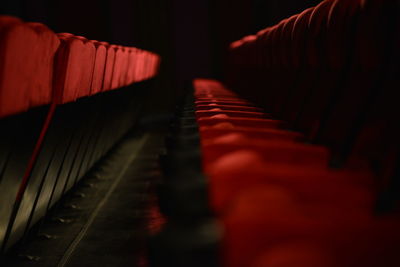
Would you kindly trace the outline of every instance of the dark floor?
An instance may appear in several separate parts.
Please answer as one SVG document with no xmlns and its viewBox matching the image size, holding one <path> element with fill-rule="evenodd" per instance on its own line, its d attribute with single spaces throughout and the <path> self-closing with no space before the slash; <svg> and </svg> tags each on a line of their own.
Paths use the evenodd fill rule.
<svg viewBox="0 0 400 267">
<path fill-rule="evenodd" d="M 160 130 L 141 133 L 133 133 L 120 143 L 96 168 L 87 175 L 73 192 L 67 195 L 53 211 L 19 244 L 10 252 L 3 266 L 103 266 L 146 266 L 146 244 L 147 236 L 158 227 L 158 215 L 153 206 L 154 201 L 152 192 L 155 184 L 160 178 L 158 163 L 158 157 L 163 144 L 163 135 Z"/>
</svg>

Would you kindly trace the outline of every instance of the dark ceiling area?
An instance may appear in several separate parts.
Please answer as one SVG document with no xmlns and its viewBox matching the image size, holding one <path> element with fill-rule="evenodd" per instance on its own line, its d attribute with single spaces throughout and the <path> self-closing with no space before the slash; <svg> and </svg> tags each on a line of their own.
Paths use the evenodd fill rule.
<svg viewBox="0 0 400 267">
<path fill-rule="evenodd" d="M 317 4 L 320 0 L 304 1 L 278 0 L 250 0 L 246 1 L 232 0 L 107 0 L 100 1 L 92 0 L 3 0 L 0 8 L 0 13 L 17 16 L 27 21 L 35 21 L 44 23 L 57 32 L 68 32 L 92 39 L 105 41 L 122 45 L 134 46 L 159 53 L 163 60 L 162 71 L 164 79 L 163 86 L 181 86 L 184 82 L 196 77 L 215 77 L 220 78 L 223 74 L 223 62 L 226 49 L 229 43 L 245 35 L 254 33 L 306 8 Z"/>
</svg>

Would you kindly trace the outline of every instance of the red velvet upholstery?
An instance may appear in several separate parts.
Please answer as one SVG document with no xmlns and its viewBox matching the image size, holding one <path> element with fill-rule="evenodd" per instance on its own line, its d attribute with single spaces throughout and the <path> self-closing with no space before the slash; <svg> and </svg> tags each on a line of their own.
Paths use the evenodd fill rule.
<svg viewBox="0 0 400 267">
<path fill-rule="evenodd" d="M 60 49 L 57 51 L 54 86 L 55 94 L 55 101 L 60 104 L 74 101 L 82 97 L 89 96 L 91 87 L 96 51 L 94 44 L 83 37 L 77 36 L 72 36 L 68 34 L 59 34 L 59 36 L 61 43 Z"/>
<path fill-rule="evenodd" d="M 343 86 L 343 83 L 347 78 L 348 67 L 352 64 L 353 51 L 352 44 L 353 44 L 355 19 L 358 3 L 360 1 L 334 1 L 330 8 L 328 15 L 323 24 L 324 26 L 320 32 L 317 42 L 312 42 L 314 46 L 313 50 L 317 52 L 316 57 L 319 58 L 319 78 L 315 80 L 314 89 L 307 100 L 302 112 L 302 116 L 297 120 L 297 127 L 306 132 L 310 132 L 310 139 L 314 139 L 316 133 L 319 129 L 322 120 L 330 101 L 334 99 Z M 321 25 L 321 22 L 314 22 L 313 25 Z"/>
<path fill-rule="evenodd" d="M 128 69 L 126 77 L 126 80 L 127 84 L 132 84 L 135 80 L 135 75 L 137 60 L 137 49 L 135 48 L 129 48 L 128 51 Z"/>
<path fill-rule="evenodd" d="M 324 166 L 328 167 L 329 158 L 330 154 L 328 148 L 292 142 L 289 140 L 271 140 L 258 138 L 248 138 L 245 134 L 235 133 L 231 133 L 214 139 L 208 140 L 207 139 L 202 142 L 203 162 L 205 172 L 219 158 L 234 151 L 246 149 L 256 152 L 268 163 L 288 163 L 304 165 L 314 165 L 318 167 Z"/>
<path fill-rule="evenodd" d="M 238 111 L 235 111 L 223 110 L 219 108 L 212 108 L 214 109 L 206 110 L 202 110 L 196 111 L 196 114 L 197 118 L 206 117 L 207 117 L 220 114 L 225 114 L 229 116 L 238 117 L 260 118 L 265 118 L 267 114 L 260 112 Z"/>
<path fill-rule="evenodd" d="M 44 25 L 37 23 L 25 23 L 18 19 L 13 17 L 1 16 L 0 21 L 0 56 L 0 117 L 8 116 L 25 111 L 32 107 L 48 104 L 52 101 L 52 82 L 53 62 L 56 49 L 58 48 L 59 42 L 55 34 Z"/>
<path fill-rule="evenodd" d="M 339 203 L 346 204 L 345 195 L 352 198 L 354 204 L 355 198 L 359 198 L 363 206 L 367 208 L 371 208 L 373 197 L 367 189 L 371 182 L 372 178 L 368 172 L 340 171 L 331 171 L 326 168 L 326 159 L 327 153 L 322 150 L 316 150 L 312 156 L 307 159 L 302 159 L 300 155 L 301 151 L 297 151 L 297 156 L 295 150 L 289 151 L 282 151 L 280 155 L 274 155 L 273 151 L 269 153 L 249 147 L 243 150 L 238 150 L 228 153 L 224 156 L 218 158 L 208 169 L 208 173 L 210 176 L 210 185 L 212 206 L 217 212 L 221 212 L 229 206 L 231 201 L 235 199 L 238 194 L 247 188 L 256 187 L 261 184 L 281 186 L 294 193 L 299 194 L 298 198 L 304 198 L 304 201 L 313 201 L 319 204 L 325 199 Z M 310 149 L 302 148 L 304 153 L 310 153 Z M 325 158 L 325 163 L 323 158 L 318 159 L 319 155 Z M 341 193 L 342 199 L 336 196 Z M 365 183 L 361 187 L 360 183 Z"/>
<path fill-rule="evenodd" d="M 303 85 L 304 78 L 304 74 L 306 73 L 306 43 L 308 39 L 309 33 L 309 26 L 308 22 L 311 15 L 315 8 L 309 8 L 299 14 L 294 23 L 292 30 L 292 61 L 292 67 L 296 74 L 294 80 L 293 87 L 289 93 L 285 104 L 281 109 L 280 114 L 281 118 L 290 123 L 297 117 L 302 104 L 302 100 L 305 96 L 304 87 L 308 88 L 309 84 Z M 294 86 L 298 89 L 293 90 Z"/>
<path fill-rule="evenodd" d="M 137 81 L 142 81 L 144 78 L 144 54 L 142 50 L 141 49 L 137 49 L 136 54 L 137 60 L 134 78 Z"/>
<path fill-rule="evenodd" d="M 114 45 L 110 46 L 114 49 L 115 53 L 115 58 L 113 70 L 112 80 L 110 89 L 116 89 L 120 87 L 120 83 L 123 70 L 124 52 L 121 46 Z"/>
<path fill-rule="evenodd" d="M 148 78 L 152 77 L 158 73 L 158 71 L 160 63 L 160 58 L 157 54 L 153 53 L 150 53 L 149 64 L 150 65 L 149 69 Z"/>
<path fill-rule="evenodd" d="M 277 128 L 281 125 L 283 125 L 283 122 L 278 120 L 264 119 L 255 118 L 237 117 L 231 117 L 225 114 L 218 114 L 220 115 L 216 115 L 209 117 L 199 118 L 197 123 L 201 126 L 213 126 L 220 123 L 224 123 L 224 122 L 232 124 L 233 126 L 244 127 L 252 127 L 273 128 Z"/>
<path fill-rule="evenodd" d="M 53 101 L 58 104 L 62 104 L 105 91 L 129 85 L 135 81 L 144 80 L 154 77 L 157 73 L 159 65 L 159 58 L 156 54 L 133 48 L 111 45 L 105 42 L 91 41 L 83 37 L 67 33 L 55 34 L 43 24 L 37 23 L 26 23 L 17 18 L 6 16 L 0 16 L 0 51 L 1 55 L 0 66 L 0 118 L 25 111 L 32 107 L 49 104 Z"/>
<path fill-rule="evenodd" d="M 42 45 L 37 45 L 34 50 L 31 50 L 31 53 L 36 55 L 39 60 L 38 64 L 35 69 L 35 74 L 32 80 L 32 85 L 30 103 L 31 106 L 37 106 L 46 104 L 50 104 L 53 94 L 53 77 L 54 61 L 55 53 L 59 46 L 60 42 L 55 34 L 46 26 L 40 23 L 27 23 L 28 26 L 35 30 L 40 37 L 39 41 Z"/>
<path fill-rule="evenodd" d="M 92 81 L 91 88 L 91 95 L 93 95 L 101 92 L 103 88 L 105 70 L 106 66 L 107 56 L 107 47 L 105 46 L 108 44 L 104 42 L 92 41 L 95 46 L 96 50 L 95 62 L 94 65 Z"/>
<path fill-rule="evenodd" d="M 396 225 L 396 220 L 390 217 L 383 225 L 373 215 L 376 198 L 373 188 L 375 176 L 368 166 L 355 161 L 355 155 L 352 159 L 353 163 L 346 168 L 338 169 L 329 168 L 333 157 L 331 149 L 326 146 L 301 143 L 303 137 L 301 133 L 284 130 L 287 124 L 280 120 L 266 119 L 271 115 L 259 110 L 255 105 L 213 80 L 196 80 L 194 84 L 195 92 L 195 112 L 200 134 L 203 171 L 208 178 L 211 208 L 224 226 L 224 238 L 222 246 L 222 258 L 224 266 L 234 267 L 255 266 L 321 266 L 357 266 L 361 262 L 366 266 L 378 266 L 375 256 L 380 259 L 388 257 L 390 266 L 396 266 L 395 252 L 374 251 L 374 241 L 392 244 L 399 233 L 396 229 L 394 236 L 389 237 L 384 225 Z M 328 61 L 319 57 L 325 54 L 315 50 L 307 53 L 314 53 L 315 58 L 305 62 L 299 57 L 297 66 L 308 79 L 298 79 L 297 82 L 311 81 L 312 70 Z M 310 9 L 297 18 L 292 37 L 296 38 L 295 31 L 309 24 L 300 21 L 313 13 L 314 19 L 326 17 L 332 1 L 320 5 L 316 10 Z M 371 136 L 363 135 L 363 141 L 357 145 L 356 153 L 359 158 L 364 143 L 371 142 Z M 317 34 L 315 38 L 321 38 L 328 33 L 326 24 L 324 30 L 313 27 Z M 273 64 L 282 64 L 283 68 L 289 68 L 291 63 L 283 58 L 279 60 Z M 231 49 L 242 49 L 245 41 L 232 45 Z M 271 32 L 270 38 L 278 38 L 278 28 Z M 368 261 L 364 255 L 367 251 L 372 254 Z M 324 74 L 318 82 L 322 83 L 328 76 Z M 368 235 L 368 242 L 357 241 Z M 306 40 L 296 40 L 308 47 Z M 383 104 L 386 96 L 382 95 L 379 103 Z M 357 243 L 357 250 L 353 249 L 351 244 Z M 383 136 L 376 131 L 372 136 Z M 306 254 L 295 253 L 294 248 Z M 362 133 L 372 133 L 369 128 Z M 311 104 L 310 109 L 317 107 Z"/>
<path fill-rule="evenodd" d="M 213 126 L 204 126 L 200 127 L 200 135 L 203 140 L 207 139 L 216 138 L 228 133 L 240 133 L 244 134 L 249 137 L 254 138 L 259 138 L 283 140 L 299 140 L 302 138 L 302 134 L 300 133 L 285 131 L 277 129 L 266 128 L 246 127 L 241 127 L 235 126 L 227 122 L 225 123 L 220 123 Z"/>
<path fill-rule="evenodd" d="M 222 110 L 235 111 L 247 111 L 251 112 L 253 111 L 257 112 L 262 110 L 261 109 L 257 107 L 242 106 L 230 105 L 221 105 L 213 104 L 209 104 L 207 105 L 197 105 L 196 108 L 198 110 L 208 110 L 217 108 Z"/>
<path fill-rule="evenodd" d="M 127 86 L 128 84 L 127 79 L 127 75 L 129 64 L 129 49 L 125 47 L 121 47 L 122 52 L 122 56 L 121 67 L 122 71 L 119 78 L 119 85 L 120 87 Z"/>
<path fill-rule="evenodd" d="M 105 45 L 107 49 L 107 54 L 105 66 L 104 80 L 103 85 L 103 91 L 106 91 L 111 90 L 113 77 L 114 68 L 115 60 L 115 50 L 113 46 L 111 45 L 105 44 Z"/>
<path fill-rule="evenodd" d="M 373 228 L 373 224 L 370 219 L 371 215 L 364 209 L 357 210 L 357 205 L 352 205 L 343 210 L 336 208 L 336 204 L 327 202 L 319 205 L 302 203 L 286 189 L 280 186 L 257 186 L 243 192 L 233 205 L 231 211 L 224 219 L 225 237 L 223 249 L 224 265 L 232 267 L 250 266 L 266 251 L 273 252 L 283 244 L 305 241 L 319 244 L 322 253 L 326 249 L 326 254 L 333 254 L 334 266 L 356 266 L 360 262 L 354 261 L 355 265 L 344 264 L 341 257 L 349 254 L 344 248 L 349 249 L 351 244 L 361 244 L 356 238 L 362 238 L 362 234 Z M 352 254 L 353 258 L 359 259 L 360 255 Z M 351 199 L 352 195 L 345 195 Z M 343 202 L 342 207 L 347 205 Z M 318 257 L 314 260 L 318 262 Z"/>
</svg>

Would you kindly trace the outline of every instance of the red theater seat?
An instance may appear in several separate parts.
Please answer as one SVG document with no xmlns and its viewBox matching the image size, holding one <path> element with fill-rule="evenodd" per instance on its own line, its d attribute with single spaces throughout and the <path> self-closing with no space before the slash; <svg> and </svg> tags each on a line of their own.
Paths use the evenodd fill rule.
<svg viewBox="0 0 400 267">
<path fill-rule="evenodd" d="M 115 89 L 119 88 L 121 84 L 120 84 L 123 71 L 124 57 L 124 51 L 122 47 L 120 46 L 115 45 L 111 45 L 115 52 L 115 59 L 113 69 L 112 80 L 110 89 Z"/>
<path fill-rule="evenodd" d="M 245 100 L 239 99 L 234 100 L 230 99 L 220 100 L 222 99 L 204 98 L 197 98 L 195 101 L 195 105 L 207 105 L 211 104 L 218 105 L 226 105 L 245 106 L 253 106 L 255 105 L 250 102 Z"/>
<path fill-rule="evenodd" d="M 115 50 L 113 46 L 111 45 L 105 44 L 107 51 L 106 61 L 105 66 L 104 78 L 103 87 L 103 91 L 106 91 L 111 90 L 112 86 L 113 75 L 115 62 Z"/>
<path fill-rule="evenodd" d="M 264 119 L 255 118 L 237 117 L 231 117 L 225 114 L 218 114 L 220 115 L 216 115 L 209 117 L 207 117 L 199 118 L 197 122 L 201 126 L 213 126 L 217 124 L 226 122 L 239 127 L 250 127 L 271 128 L 277 128 L 282 125 L 284 125 L 284 122 L 278 120 Z"/>
<path fill-rule="evenodd" d="M 272 103 L 271 110 L 273 113 L 279 115 L 279 114 L 289 95 L 289 91 L 294 84 L 294 73 L 291 71 L 293 70 L 291 50 L 289 49 L 292 42 L 292 38 L 291 34 L 295 23 L 299 15 L 294 15 L 288 19 L 283 22 L 281 27 L 279 27 L 280 31 L 278 32 L 278 36 L 276 36 L 275 44 L 276 50 L 274 54 L 276 58 L 276 64 L 278 72 L 273 78 L 276 84 L 274 88 L 274 102 Z"/>
<path fill-rule="evenodd" d="M 301 101 L 306 95 L 305 89 L 312 85 L 310 84 L 303 84 L 304 78 L 306 71 L 306 65 L 305 63 L 307 55 L 306 54 L 306 43 L 308 38 L 309 32 L 309 26 L 308 22 L 314 8 L 309 8 L 299 14 L 294 23 L 292 30 L 292 45 L 290 49 L 292 50 L 292 67 L 294 70 L 296 76 L 293 85 L 293 87 L 290 91 L 284 105 L 281 109 L 279 115 L 282 119 L 286 121 L 290 124 L 292 124 L 294 119 L 298 116 L 300 108 L 302 103 Z"/>
<path fill-rule="evenodd" d="M 150 70 L 149 77 L 150 78 L 156 75 L 157 73 L 160 62 L 160 59 L 158 55 L 154 53 L 151 53 L 151 57 L 150 62 L 151 62 L 150 66 Z"/>
<path fill-rule="evenodd" d="M 55 92 L 56 102 L 60 104 L 75 101 L 79 98 L 91 95 L 90 94 L 96 52 L 94 44 L 85 38 L 78 36 L 74 36 L 70 34 L 59 34 L 59 36 L 61 43 L 60 49 L 58 50 L 56 60 L 54 88 Z"/>
<path fill-rule="evenodd" d="M 260 255 L 266 251 L 271 251 L 282 243 L 304 241 L 315 242 L 331 249 L 334 244 L 340 247 L 344 240 L 352 239 L 353 232 L 364 231 L 371 226 L 371 214 L 363 209 L 338 209 L 330 203 L 308 205 L 298 202 L 290 192 L 279 186 L 260 186 L 244 191 L 232 206 L 230 213 L 223 220 L 225 231 L 223 251 L 224 266 L 239 267 L 251 266 Z"/>
<path fill-rule="evenodd" d="M 52 75 L 54 55 L 59 43 L 55 34 L 44 25 L 37 23 L 25 23 L 15 17 L 1 16 L 0 19 L 0 54 L 0 117 L 8 116 L 25 111 L 32 107 L 51 103 L 52 96 Z"/>
<path fill-rule="evenodd" d="M 144 52 L 144 56 L 143 73 L 143 80 L 147 80 L 149 76 L 150 72 L 151 65 L 150 67 L 151 56 L 149 52 L 145 51 Z"/>
<path fill-rule="evenodd" d="M 255 107 L 244 106 L 228 105 L 221 105 L 213 104 L 209 104 L 207 105 L 197 105 L 196 108 L 198 110 L 209 110 L 218 108 L 218 109 L 230 111 L 241 111 L 258 112 L 262 111 L 262 109 Z"/>
<path fill-rule="evenodd" d="M 36 31 L 40 38 L 35 48 L 31 50 L 31 53 L 38 57 L 39 61 L 36 66 L 35 70 L 35 74 L 32 80 L 31 95 L 30 100 L 31 106 L 37 106 L 46 104 L 50 103 L 53 96 L 53 73 L 55 54 L 59 46 L 60 42 L 57 37 L 55 33 L 51 31 L 48 27 L 40 23 L 27 23 L 27 25 Z"/>
<path fill-rule="evenodd" d="M 144 77 L 144 58 L 144 54 L 142 50 L 141 49 L 137 49 L 136 52 L 136 60 L 137 60 L 135 72 L 134 78 L 135 76 L 135 81 L 143 81 Z"/>
<path fill-rule="evenodd" d="M 367 122 L 366 117 L 366 113 L 375 102 L 378 97 L 386 90 L 393 90 L 391 85 L 387 84 L 386 80 L 388 76 L 386 69 L 393 61 L 391 54 L 397 49 L 392 45 L 393 36 L 398 33 L 394 31 L 393 21 L 390 15 L 395 8 L 394 2 L 370 1 L 357 2 L 363 6 L 360 7 L 358 19 L 354 24 L 356 27 L 352 34 L 355 35 L 353 47 L 353 63 L 349 69 L 349 74 L 348 78 L 341 89 L 337 94 L 334 102 L 327 113 L 324 124 L 316 136 L 318 142 L 325 143 L 331 147 L 338 158 L 345 158 L 347 155 L 355 138 L 361 129 L 363 123 Z"/>
<path fill-rule="evenodd" d="M 269 164 L 281 163 L 303 165 L 322 167 L 328 167 L 328 165 L 330 154 L 327 148 L 319 146 L 315 146 L 283 140 L 273 140 L 249 138 L 242 134 L 235 133 L 233 134 L 228 134 L 215 139 L 202 141 L 203 161 L 204 171 L 208 173 L 208 169 L 212 167 L 216 160 L 221 157 L 235 151 L 242 150 L 248 150 L 256 152 Z"/>
<path fill-rule="evenodd" d="M 127 84 L 132 84 L 135 80 L 135 73 L 137 61 L 137 57 L 136 48 L 128 48 L 129 55 L 127 56 L 129 57 L 128 64 L 127 77 L 126 75 Z"/>
<path fill-rule="evenodd" d="M 107 57 L 107 50 L 106 45 L 108 44 L 104 42 L 92 41 L 96 49 L 95 64 L 94 62 L 93 75 L 91 89 L 91 95 L 93 95 L 101 92 L 103 88 L 103 87 L 105 72 Z"/>
<path fill-rule="evenodd" d="M 296 51 L 296 53 L 301 53 L 305 54 L 302 58 L 304 64 L 299 82 L 296 84 L 296 88 L 288 104 L 288 107 L 283 114 L 284 119 L 296 126 L 298 116 L 303 114 L 303 109 L 308 107 L 310 105 L 319 104 L 309 100 L 315 92 L 326 90 L 327 87 L 331 86 L 336 81 L 324 81 L 318 83 L 321 78 L 321 71 L 325 68 L 323 58 L 324 54 L 323 49 L 325 48 L 324 35 L 326 32 L 329 12 L 334 0 L 327 0 L 322 2 L 310 11 L 304 12 L 302 14 L 299 21 L 295 24 L 294 33 L 296 36 L 303 35 L 298 41 L 306 43 L 303 46 L 300 42 L 300 48 L 304 48 L 304 51 Z M 302 131 L 306 132 L 313 131 L 316 126 L 312 125 L 310 129 L 301 128 Z M 304 27 L 308 28 L 304 32 Z"/>
<path fill-rule="evenodd" d="M 127 78 L 128 69 L 129 65 L 129 52 L 128 48 L 124 47 L 120 47 L 120 48 L 122 52 L 121 71 L 121 73 L 119 79 L 119 87 L 123 87 L 128 85 Z"/>
<path fill-rule="evenodd" d="M 44 25 L 39 23 L 26 23 L 17 18 L 0 15 L 0 187 L 0 262 L 19 260 L 9 253 L 18 242 L 32 234 L 31 229 L 38 226 L 42 228 L 39 222 L 49 217 L 51 208 L 56 207 L 61 198 L 95 167 L 98 161 L 122 140 L 134 125 L 134 118 L 141 115 L 136 105 L 145 95 L 140 96 L 128 89 L 92 97 L 94 95 L 107 90 L 120 88 L 137 81 L 135 76 L 136 66 L 136 49 L 111 45 L 68 33 L 56 34 Z M 139 79 L 148 79 L 156 75 L 158 69 L 159 57 L 151 52 L 141 51 L 143 68 Z M 153 88 L 151 84 L 140 86 L 141 91 Z M 135 53 L 131 59 L 129 53 L 132 49 Z M 43 108 L 31 109 L 43 105 Z M 65 219 L 58 218 L 62 223 Z"/>
<path fill-rule="evenodd" d="M 264 118 L 268 117 L 265 113 L 261 112 L 238 111 L 235 111 L 223 110 L 219 108 L 212 108 L 214 109 L 206 110 L 202 110 L 196 111 L 196 116 L 197 118 L 208 117 L 221 114 L 225 114 L 232 117 L 240 117 L 259 118 Z"/>
<path fill-rule="evenodd" d="M 347 205 L 350 197 L 353 205 L 364 207 L 367 210 L 372 207 L 373 201 L 371 193 L 368 189 L 372 182 L 372 175 L 366 172 L 350 171 L 340 171 L 328 170 L 322 159 L 310 164 L 320 152 L 316 151 L 314 158 L 310 157 L 308 164 L 306 159 L 301 159 L 291 152 L 293 159 L 288 155 L 279 158 L 279 155 L 266 155 L 255 150 L 244 149 L 229 153 L 217 159 L 214 164 L 210 164 L 208 171 L 210 178 L 211 201 L 213 207 L 217 212 L 221 212 L 228 207 L 238 194 L 247 188 L 257 187 L 261 185 L 278 185 L 283 187 L 293 193 L 297 194 L 298 201 L 310 201 L 316 203 L 326 202 Z"/>
<path fill-rule="evenodd" d="M 212 139 L 217 138 L 223 135 L 233 133 L 240 133 L 245 135 L 250 138 L 263 138 L 273 140 L 287 140 L 291 141 L 300 140 L 303 136 L 299 133 L 270 128 L 264 128 L 266 129 L 261 128 L 243 127 L 236 127 L 231 124 L 227 123 L 222 123 L 212 126 L 203 126 L 199 129 L 202 140 Z"/>
</svg>

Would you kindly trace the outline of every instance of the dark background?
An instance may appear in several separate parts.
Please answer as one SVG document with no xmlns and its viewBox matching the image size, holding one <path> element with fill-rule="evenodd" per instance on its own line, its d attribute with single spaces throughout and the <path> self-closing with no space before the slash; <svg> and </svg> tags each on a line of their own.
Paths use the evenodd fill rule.
<svg viewBox="0 0 400 267">
<path fill-rule="evenodd" d="M 169 99 L 175 99 L 183 85 L 195 77 L 223 78 L 223 65 L 226 49 L 229 43 L 249 34 L 253 34 L 262 29 L 318 3 L 320 0 L 297 1 L 289 0 L 2 0 L 0 6 L 0 14 L 7 14 L 17 16 L 27 21 L 35 21 L 44 23 L 56 32 L 68 32 L 88 38 L 128 46 L 134 46 L 153 51 L 161 55 L 162 59 L 162 67 L 158 86 L 165 94 L 161 94 L 160 100 L 165 101 L 168 93 Z"/>
</svg>

